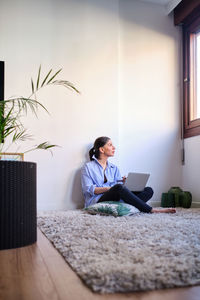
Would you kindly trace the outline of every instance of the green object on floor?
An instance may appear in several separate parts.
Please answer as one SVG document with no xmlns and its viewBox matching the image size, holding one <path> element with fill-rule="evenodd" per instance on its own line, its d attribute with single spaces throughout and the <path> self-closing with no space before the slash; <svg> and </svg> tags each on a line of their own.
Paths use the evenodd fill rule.
<svg viewBox="0 0 200 300">
<path fill-rule="evenodd" d="M 178 207 L 189 208 L 191 207 L 192 199 L 192 194 L 188 191 L 182 191 L 182 189 L 178 187 L 171 187 L 167 193 L 162 193 L 161 202 L 161 207 Z"/>
<path fill-rule="evenodd" d="M 162 193 L 161 203 L 161 207 L 175 207 L 175 199 L 174 194 L 170 193 Z"/>
<path fill-rule="evenodd" d="M 175 203 L 175 207 L 177 207 L 181 206 L 180 199 L 180 195 L 183 191 L 178 187 L 171 187 L 168 192 L 168 193 L 172 193 L 174 196 Z"/>
<path fill-rule="evenodd" d="M 180 205 L 184 208 L 189 208 L 191 207 L 192 199 L 192 195 L 189 191 L 185 191 L 180 194 L 180 198 L 182 205 Z"/>
</svg>

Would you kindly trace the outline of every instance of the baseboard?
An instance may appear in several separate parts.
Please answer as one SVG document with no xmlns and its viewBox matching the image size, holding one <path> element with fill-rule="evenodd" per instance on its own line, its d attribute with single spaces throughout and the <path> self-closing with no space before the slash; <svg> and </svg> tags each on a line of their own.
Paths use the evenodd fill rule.
<svg viewBox="0 0 200 300">
<path fill-rule="evenodd" d="M 148 204 L 153 207 L 161 207 L 161 201 L 149 201 Z M 192 202 L 191 208 L 200 208 L 200 202 Z"/>
<path fill-rule="evenodd" d="M 200 208 L 200 202 L 192 202 L 192 203 L 191 207 L 194 208 Z"/>
<path fill-rule="evenodd" d="M 161 201 L 149 201 L 148 204 L 153 207 L 161 207 Z"/>
</svg>

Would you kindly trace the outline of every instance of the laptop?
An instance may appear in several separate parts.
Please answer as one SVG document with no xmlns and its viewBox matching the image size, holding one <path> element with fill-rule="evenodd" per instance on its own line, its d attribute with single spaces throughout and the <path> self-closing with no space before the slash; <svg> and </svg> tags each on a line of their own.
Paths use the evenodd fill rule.
<svg viewBox="0 0 200 300">
<path fill-rule="evenodd" d="M 144 190 L 144 189 L 149 178 L 150 174 L 142 173 L 137 173 L 129 172 L 125 184 L 126 187 L 131 191 L 136 191 L 138 192 Z"/>
</svg>

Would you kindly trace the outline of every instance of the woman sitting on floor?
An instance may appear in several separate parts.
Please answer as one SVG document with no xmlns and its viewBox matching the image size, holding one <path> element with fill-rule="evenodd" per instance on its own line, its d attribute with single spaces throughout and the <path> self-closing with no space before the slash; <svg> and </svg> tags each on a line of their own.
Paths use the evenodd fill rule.
<svg viewBox="0 0 200 300">
<path fill-rule="evenodd" d="M 142 212 L 149 213 L 174 213 L 176 212 L 175 208 L 167 208 L 161 209 L 153 208 L 146 203 L 153 195 L 153 191 L 151 187 L 147 187 L 142 191 L 138 193 L 133 192 L 128 189 L 124 186 L 126 179 L 125 177 L 121 177 L 118 167 L 108 161 L 108 157 L 113 157 L 115 152 L 115 148 L 112 143 L 111 139 L 107 137 L 100 137 L 95 140 L 93 148 L 89 152 L 89 156 L 91 161 L 85 164 L 82 169 L 81 178 L 82 187 L 83 193 L 85 200 L 85 207 L 87 207 L 98 202 L 109 201 L 119 201 L 123 200 L 124 202 L 134 206 Z"/>
</svg>

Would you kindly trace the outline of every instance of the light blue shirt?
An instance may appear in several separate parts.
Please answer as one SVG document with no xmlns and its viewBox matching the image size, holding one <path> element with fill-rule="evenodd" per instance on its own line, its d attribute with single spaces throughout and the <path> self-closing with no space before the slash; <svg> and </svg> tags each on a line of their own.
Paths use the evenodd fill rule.
<svg viewBox="0 0 200 300">
<path fill-rule="evenodd" d="M 94 191 L 96 187 L 111 187 L 118 183 L 119 180 L 122 180 L 122 178 L 119 170 L 118 167 L 108 161 L 107 162 L 107 166 L 104 173 L 104 171 L 104 169 L 95 157 L 92 158 L 95 159 L 87 163 L 82 167 L 81 174 L 81 179 L 82 189 L 85 200 L 85 207 L 87 207 L 98 202 L 99 198 L 104 194 L 95 194 Z M 104 174 L 108 182 L 104 183 L 104 181 Z"/>
</svg>

